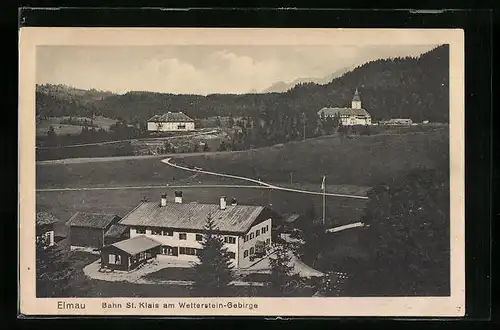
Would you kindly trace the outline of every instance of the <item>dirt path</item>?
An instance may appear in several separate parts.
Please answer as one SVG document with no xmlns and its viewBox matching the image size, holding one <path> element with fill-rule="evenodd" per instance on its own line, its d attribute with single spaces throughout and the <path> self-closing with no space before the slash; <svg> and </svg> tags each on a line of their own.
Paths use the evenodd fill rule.
<svg viewBox="0 0 500 330">
<path fill-rule="evenodd" d="M 246 177 L 227 174 L 214 172 L 191 168 L 175 164 L 171 162 L 171 157 L 161 160 L 164 163 L 172 167 L 192 172 L 196 172 L 215 176 L 224 177 L 241 180 L 254 183 L 276 190 L 286 191 L 299 193 L 306 194 L 316 195 L 320 195 L 349 198 L 362 199 L 368 199 L 368 197 L 359 195 L 343 194 L 327 193 L 305 190 L 289 188 L 274 185 L 251 178 Z"/>
</svg>

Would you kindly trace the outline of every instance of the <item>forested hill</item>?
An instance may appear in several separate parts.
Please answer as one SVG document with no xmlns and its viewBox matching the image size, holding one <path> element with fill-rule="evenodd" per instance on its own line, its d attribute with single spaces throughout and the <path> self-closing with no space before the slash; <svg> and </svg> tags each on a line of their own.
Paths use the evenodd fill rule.
<svg viewBox="0 0 500 330">
<path fill-rule="evenodd" d="M 87 90 L 75 88 L 70 86 L 63 85 L 43 84 L 41 85 L 37 85 L 37 92 L 40 92 L 42 94 L 54 96 L 54 97 L 68 100 L 77 99 L 83 103 L 90 103 L 101 100 L 109 96 L 115 95 L 114 93 L 107 91 L 102 91 L 94 89 Z"/>
<path fill-rule="evenodd" d="M 82 97 L 74 93 L 67 97 L 52 93 L 44 93 L 38 88 L 37 93 L 37 114 L 44 116 L 71 115 L 87 115 L 93 112 L 97 115 L 113 118 L 144 121 L 154 114 L 170 111 L 182 111 L 191 116 L 197 118 L 220 115 L 245 116 L 267 120 L 283 116 L 297 118 L 304 112 L 312 117 L 324 106 L 349 106 L 355 89 L 358 88 L 361 95 L 362 105 L 372 116 L 374 120 L 378 120 L 398 117 L 409 118 L 415 121 L 429 120 L 448 123 L 449 109 L 449 45 L 442 45 L 416 58 L 411 57 L 390 59 L 381 59 L 366 63 L 324 85 L 312 83 L 301 84 L 284 93 L 248 94 L 241 95 L 215 94 L 206 96 L 192 95 L 180 95 L 144 92 L 130 92 L 123 95 L 107 95 L 96 98 L 89 102 L 83 101 Z"/>
</svg>

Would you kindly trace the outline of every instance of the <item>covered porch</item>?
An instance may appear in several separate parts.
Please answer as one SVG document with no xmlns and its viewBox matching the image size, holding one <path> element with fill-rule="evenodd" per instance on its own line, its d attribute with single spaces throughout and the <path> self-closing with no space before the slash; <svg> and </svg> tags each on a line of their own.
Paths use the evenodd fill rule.
<svg viewBox="0 0 500 330">
<path fill-rule="evenodd" d="M 136 268 L 150 260 L 155 258 L 160 252 L 161 244 L 155 240 L 145 236 L 142 235 L 111 244 L 101 248 L 101 268 L 106 268 L 112 270 L 130 271 Z"/>
</svg>

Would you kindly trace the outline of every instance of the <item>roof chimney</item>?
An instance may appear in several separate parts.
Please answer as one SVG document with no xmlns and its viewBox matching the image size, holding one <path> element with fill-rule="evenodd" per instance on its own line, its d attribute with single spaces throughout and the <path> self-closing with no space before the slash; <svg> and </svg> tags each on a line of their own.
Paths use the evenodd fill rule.
<svg viewBox="0 0 500 330">
<path fill-rule="evenodd" d="M 237 205 L 237 200 L 234 198 L 232 198 L 231 206 L 232 205 L 233 206 Z"/>
<path fill-rule="evenodd" d="M 180 203 L 178 204 L 182 203 L 182 191 L 175 191 L 175 199 L 174 197 L 175 203 Z"/>
<path fill-rule="evenodd" d="M 221 196 L 220 199 L 220 208 L 221 210 L 225 210 L 226 208 L 226 198 L 225 196 Z"/>
<path fill-rule="evenodd" d="M 167 194 L 162 194 L 161 197 L 160 205 L 161 207 L 165 207 L 167 203 Z"/>
</svg>

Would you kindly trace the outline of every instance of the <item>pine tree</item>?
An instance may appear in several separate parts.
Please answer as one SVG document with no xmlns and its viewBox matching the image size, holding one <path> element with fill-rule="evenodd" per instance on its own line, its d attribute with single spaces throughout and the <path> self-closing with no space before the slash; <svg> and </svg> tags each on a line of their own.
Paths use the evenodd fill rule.
<svg viewBox="0 0 500 330">
<path fill-rule="evenodd" d="M 37 297 L 64 297 L 71 277 L 75 270 L 71 268 L 71 264 L 68 260 L 68 255 L 58 246 L 45 247 L 43 240 L 39 240 L 36 245 L 36 289 Z"/>
<path fill-rule="evenodd" d="M 270 286 L 274 294 L 281 296 L 286 295 L 286 290 L 288 286 L 291 274 L 293 270 L 293 265 L 291 265 L 291 253 L 289 245 L 284 242 L 273 244 L 274 253 L 269 257 L 269 261 L 271 268 L 270 282 Z"/>
<path fill-rule="evenodd" d="M 196 296 L 206 297 L 227 296 L 231 294 L 232 290 L 231 283 L 234 279 L 233 267 L 230 256 L 218 229 L 216 227 L 211 215 L 208 215 L 205 227 L 205 234 L 202 243 L 202 249 L 198 251 L 199 262 L 194 267 L 196 277 L 192 289 L 192 293 Z"/>
</svg>

